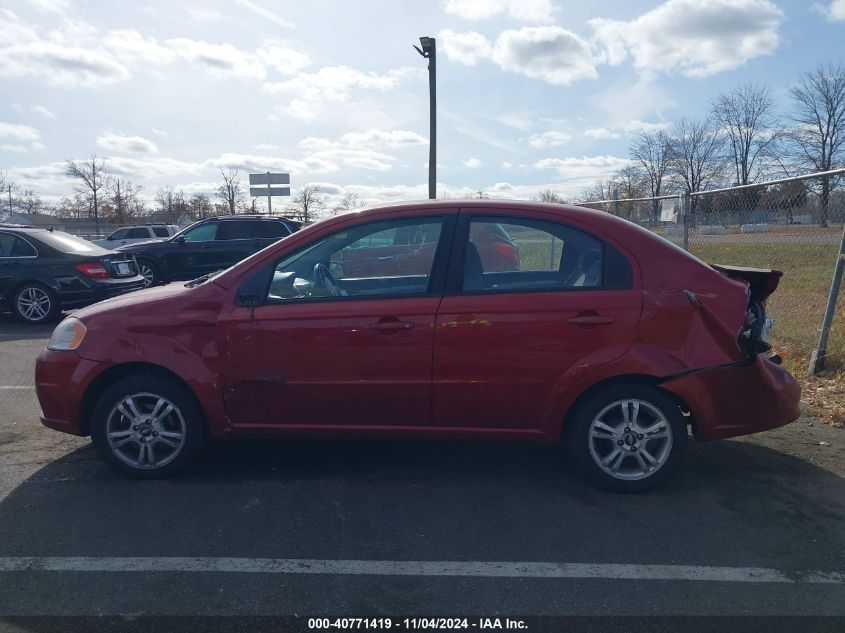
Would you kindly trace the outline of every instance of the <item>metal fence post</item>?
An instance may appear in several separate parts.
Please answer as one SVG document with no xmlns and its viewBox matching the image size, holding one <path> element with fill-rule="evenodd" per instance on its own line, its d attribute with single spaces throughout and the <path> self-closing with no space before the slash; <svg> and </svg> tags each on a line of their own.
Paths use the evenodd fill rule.
<svg viewBox="0 0 845 633">
<path fill-rule="evenodd" d="M 683 236 L 683 247 L 687 252 L 689 249 L 689 218 L 691 206 L 691 193 L 686 192 L 683 199 L 682 210 Z"/>
<path fill-rule="evenodd" d="M 833 278 L 817 347 L 811 354 L 808 370 L 808 375 L 813 375 L 823 370 L 827 351 L 829 333 L 838 297 L 845 261 L 845 224 L 836 262 Z"/>
<path fill-rule="evenodd" d="M 613 190 L 613 199 L 612 206 L 613 212 L 612 210 L 613 215 L 619 217 L 620 213 L 620 209 L 619 192 L 618 188 Z"/>
</svg>

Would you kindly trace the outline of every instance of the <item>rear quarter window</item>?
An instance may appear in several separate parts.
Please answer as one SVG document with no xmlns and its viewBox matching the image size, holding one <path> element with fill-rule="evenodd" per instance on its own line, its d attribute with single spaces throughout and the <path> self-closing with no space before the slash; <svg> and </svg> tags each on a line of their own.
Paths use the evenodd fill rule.
<svg viewBox="0 0 845 633">
<path fill-rule="evenodd" d="M 277 238 L 284 237 L 290 234 L 288 227 L 282 221 L 265 220 L 254 222 L 253 235 L 257 238 Z"/>
</svg>

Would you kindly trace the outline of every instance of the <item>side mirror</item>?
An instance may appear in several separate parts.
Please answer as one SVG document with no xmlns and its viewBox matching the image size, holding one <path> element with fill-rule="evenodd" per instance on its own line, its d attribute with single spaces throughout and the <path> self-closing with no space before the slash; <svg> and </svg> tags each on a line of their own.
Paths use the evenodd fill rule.
<svg viewBox="0 0 845 633">
<path fill-rule="evenodd" d="M 274 271 L 274 267 L 266 267 L 249 277 L 245 283 L 240 287 L 236 296 L 236 304 L 241 307 L 254 307 L 263 303 L 267 294 L 268 288 Z"/>
<path fill-rule="evenodd" d="M 179 235 L 181 236 L 176 237 L 173 241 L 182 245 L 186 242 L 186 240 L 184 235 Z"/>
</svg>

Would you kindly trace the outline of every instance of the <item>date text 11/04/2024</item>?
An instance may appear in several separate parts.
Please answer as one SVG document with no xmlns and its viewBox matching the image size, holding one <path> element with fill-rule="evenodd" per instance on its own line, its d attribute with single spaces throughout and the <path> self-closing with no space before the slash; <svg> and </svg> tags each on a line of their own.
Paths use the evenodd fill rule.
<svg viewBox="0 0 845 633">
<path fill-rule="evenodd" d="M 470 629 L 487 630 L 523 630 L 528 628 L 524 620 L 518 619 L 493 617 L 467 618 L 419 617 L 397 619 L 381 617 L 377 618 L 308 618 L 308 630 L 329 630 L 333 629 L 346 630 L 390 630 L 394 629 L 413 630 L 447 630 L 451 629 L 464 630 Z"/>
</svg>

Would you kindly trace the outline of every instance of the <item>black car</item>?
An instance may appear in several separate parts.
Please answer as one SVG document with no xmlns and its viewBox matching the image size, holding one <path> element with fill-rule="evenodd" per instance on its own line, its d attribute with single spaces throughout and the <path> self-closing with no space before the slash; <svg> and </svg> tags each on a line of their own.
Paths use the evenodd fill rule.
<svg viewBox="0 0 845 633">
<path fill-rule="evenodd" d="M 63 309 L 78 307 L 144 287 L 144 281 L 131 254 L 109 251 L 83 239 L 64 232 L 7 225 L 0 225 L 0 311 L 11 311 L 21 320 L 31 323 L 43 323 L 56 318 Z"/>
<path fill-rule="evenodd" d="M 147 286 L 177 280 L 189 280 L 230 266 L 298 230 L 300 223 L 279 217 L 265 216 L 239 215 L 202 220 L 186 228 L 168 240 L 143 242 L 120 247 L 117 251 L 134 255 Z"/>
</svg>

